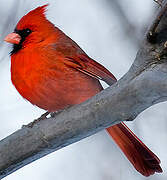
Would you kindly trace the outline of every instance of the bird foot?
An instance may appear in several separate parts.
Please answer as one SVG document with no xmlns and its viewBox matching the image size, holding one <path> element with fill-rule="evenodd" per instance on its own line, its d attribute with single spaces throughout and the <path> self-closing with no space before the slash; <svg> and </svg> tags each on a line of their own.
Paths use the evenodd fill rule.
<svg viewBox="0 0 167 180">
<path fill-rule="evenodd" d="M 47 115 L 51 114 L 49 113 L 51 112 L 47 112 L 43 114 L 37 119 L 36 119 L 32 122 L 26 125 L 23 125 L 22 128 L 27 128 L 25 127 L 29 128 L 32 128 L 34 125 L 35 124 L 40 121 L 46 119 L 47 119 Z"/>
<path fill-rule="evenodd" d="M 56 115 L 57 115 L 63 111 L 65 109 L 53 112 L 48 112 L 48 111 L 40 116 L 38 119 L 36 119 L 32 122 L 26 125 L 23 125 L 22 128 L 32 128 L 36 123 L 41 121 L 42 120 L 47 119 L 47 115 L 48 117 L 49 113 L 52 118 L 56 117 Z"/>
</svg>

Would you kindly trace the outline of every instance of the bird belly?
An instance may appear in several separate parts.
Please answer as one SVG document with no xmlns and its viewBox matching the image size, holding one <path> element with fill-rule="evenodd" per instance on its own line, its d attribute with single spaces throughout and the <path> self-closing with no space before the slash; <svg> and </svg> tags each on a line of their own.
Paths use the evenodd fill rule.
<svg viewBox="0 0 167 180">
<path fill-rule="evenodd" d="M 30 71 L 24 73 L 19 71 L 14 73 L 12 76 L 12 81 L 19 93 L 26 99 L 33 104 L 41 108 L 52 112 L 60 110 L 72 105 L 79 104 L 93 96 L 103 89 L 102 88 L 98 80 L 93 79 L 93 78 L 78 71 L 70 68 L 65 69 L 64 72 L 58 70 L 42 68 L 37 71 L 33 69 Z M 19 77 L 19 81 L 18 78 L 16 78 Z"/>
</svg>

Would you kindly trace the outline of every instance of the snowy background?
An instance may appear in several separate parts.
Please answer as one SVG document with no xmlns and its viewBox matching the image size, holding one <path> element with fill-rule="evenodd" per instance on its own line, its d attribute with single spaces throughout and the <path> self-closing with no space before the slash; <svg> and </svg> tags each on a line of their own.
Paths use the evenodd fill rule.
<svg viewBox="0 0 167 180">
<path fill-rule="evenodd" d="M 0 140 L 18 129 L 24 124 L 28 123 L 41 115 L 44 111 L 32 105 L 21 97 L 17 92 L 11 83 L 10 78 L 10 61 L 9 54 L 11 46 L 3 41 L 4 36 L 13 31 L 17 22 L 24 14 L 40 5 L 45 5 L 48 1 L 50 5 L 47 12 L 48 19 L 61 29 L 81 46 L 88 55 L 105 66 L 119 79 L 127 72 L 134 59 L 143 37 L 145 31 L 155 13 L 156 4 L 151 0 L 71 0 L 54 0 L 46 1 L 40 0 L 36 1 L 28 0 L 1 0 L 0 13 L 1 20 L 0 33 L 0 85 Z M 62 149 L 28 165 L 3 179 L 6 180 L 27 180 L 31 179 L 50 180 L 54 179 L 61 180 L 126 180 L 167 180 L 167 155 L 166 151 L 167 143 L 167 115 L 166 111 L 167 103 L 162 103 L 148 109 L 138 116 L 135 121 L 127 123 L 132 128 L 137 135 L 156 153 L 161 160 L 161 164 L 164 171 L 163 174 L 157 174 L 148 178 L 143 177 L 137 172 L 123 155 L 104 130 L 99 133 Z"/>
</svg>

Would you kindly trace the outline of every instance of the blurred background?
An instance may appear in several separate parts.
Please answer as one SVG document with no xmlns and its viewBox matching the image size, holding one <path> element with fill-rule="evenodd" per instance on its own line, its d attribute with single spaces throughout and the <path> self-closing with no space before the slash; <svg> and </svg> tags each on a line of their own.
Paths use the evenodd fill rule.
<svg viewBox="0 0 167 180">
<path fill-rule="evenodd" d="M 88 55 L 106 67 L 119 79 L 126 73 L 132 64 L 143 38 L 145 32 L 148 26 L 154 17 L 158 5 L 152 0 L 90 0 L 50 0 L 46 1 L 40 0 L 36 1 L 30 0 L 1 0 L 0 15 L 1 19 L 0 34 L 0 81 L 1 85 L 0 90 L 0 117 L 1 121 L 0 132 L 0 139 L 2 139 L 18 129 L 24 124 L 26 124 L 39 117 L 44 111 L 32 105 L 21 97 L 17 92 L 11 82 L 10 77 L 10 60 L 9 53 L 11 49 L 11 45 L 3 42 L 3 38 L 10 32 L 12 32 L 19 19 L 26 13 L 39 5 L 43 5 L 49 2 L 50 5 L 47 12 L 47 18 L 79 44 Z M 113 142 L 105 131 L 101 131 L 95 135 L 57 151 L 45 157 L 26 166 L 3 179 L 6 180 L 27 180 L 31 179 L 50 180 L 54 179 L 63 180 L 124 180 L 125 178 L 129 180 L 142 180 L 146 179 L 135 170 Z M 164 171 L 163 174 L 157 174 L 147 178 L 149 180 L 167 180 L 167 155 L 166 151 L 167 143 L 167 112 L 166 114 L 167 103 L 161 103 L 146 110 L 137 117 L 135 121 L 127 123 L 133 130 L 158 156 L 161 160 L 161 164 Z"/>
</svg>

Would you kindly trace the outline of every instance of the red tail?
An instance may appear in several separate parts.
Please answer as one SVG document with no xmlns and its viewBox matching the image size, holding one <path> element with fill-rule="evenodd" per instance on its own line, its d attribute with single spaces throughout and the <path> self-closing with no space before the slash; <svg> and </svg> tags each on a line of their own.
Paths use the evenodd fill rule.
<svg viewBox="0 0 167 180">
<path fill-rule="evenodd" d="M 143 142 L 123 123 L 121 123 L 108 128 L 107 129 L 108 133 L 110 134 L 116 143 L 124 153 L 128 159 L 133 165 L 137 171 L 141 173 L 142 175 L 147 176 L 153 175 L 156 172 L 160 173 L 163 171 L 162 170 L 159 164 L 160 164 L 160 160 L 159 159 Z"/>
</svg>

